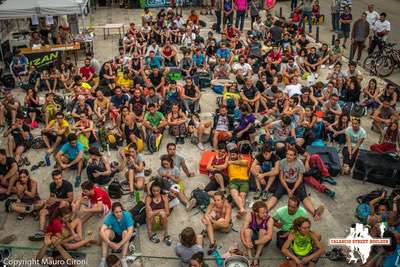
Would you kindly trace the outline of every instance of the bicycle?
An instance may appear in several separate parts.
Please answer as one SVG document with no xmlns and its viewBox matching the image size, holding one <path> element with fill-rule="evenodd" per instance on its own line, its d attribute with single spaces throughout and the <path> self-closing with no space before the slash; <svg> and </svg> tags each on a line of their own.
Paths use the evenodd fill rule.
<svg viewBox="0 0 400 267">
<path fill-rule="evenodd" d="M 387 55 L 382 56 L 376 60 L 376 70 L 377 74 L 381 77 L 386 77 L 392 74 L 395 69 L 396 68 L 400 68 L 400 49 L 396 49 L 392 47 L 388 53 Z"/>
<path fill-rule="evenodd" d="M 391 50 L 394 45 L 395 47 L 395 44 L 387 43 L 383 43 L 383 46 L 381 50 L 377 50 L 372 53 L 366 57 L 363 63 L 363 68 L 368 71 L 372 75 L 378 75 L 376 68 L 376 61 L 383 56 L 387 55 Z"/>
</svg>

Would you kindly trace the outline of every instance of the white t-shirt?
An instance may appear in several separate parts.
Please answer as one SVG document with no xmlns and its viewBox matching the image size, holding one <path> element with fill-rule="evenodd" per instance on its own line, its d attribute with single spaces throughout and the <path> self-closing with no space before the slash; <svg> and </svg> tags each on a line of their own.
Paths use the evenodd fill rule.
<svg viewBox="0 0 400 267">
<path fill-rule="evenodd" d="M 357 142 L 361 139 L 365 139 L 367 135 L 366 131 L 361 127 L 359 129 L 356 133 L 351 126 L 345 130 L 345 134 L 349 136 L 350 136 L 351 140 L 352 146 L 356 146 Z"/>
<path fill-rule="evenodd" d="M 374 31 L 380 33 L 378 32 L 389 31 L 391 30 L 391 25 L 389 21 L 387 20 L 383 21 L 383 22 L 379 20 L 377 20 L 374 25 L 373 28 Z"/>
<path fill-rule="evenodd" d="M 366 19 L 370 26 L 370 27 L 374 27 L 373 26 L 378 19 L 379 21 L 379 13 L 374 10 L 375 11 L 369 12 L 367 9 L 366 13 L 367 15 Z"/>
<path fill-rule="evenodd" d="M 238 62 L 233 65 L 233 71 L 235 72 L 241 70 L 244 76 L 245 76 L 249 73 L 248 72 L 252 70 L 252 67 L 247 63 L 242 64 Z"/>
<path fill-rule="evenodd" d="M 288 94 L 289 96 L 290 97 L 291 97 L 296 94 L 300 95 L 302 94 L 301 91 L 302 85 L 300 83 L 293 85 L 294 84 L 290 84 L 285 87 L 284 92 Z"/>
</svg>

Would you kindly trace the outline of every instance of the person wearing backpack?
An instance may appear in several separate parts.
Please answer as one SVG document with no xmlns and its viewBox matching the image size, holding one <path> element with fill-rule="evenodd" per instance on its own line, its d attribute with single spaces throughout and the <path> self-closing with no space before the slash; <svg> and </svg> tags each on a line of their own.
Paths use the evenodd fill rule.
<svg viewBox="0 0 400 267">
<path fill-rule="evenodd" d="M 213 201 L 208 205 L 206 212 L 201 220 L 206 229 L 205 230 L 209 239 L 210 243 L 209 249 L 208 251 L 208 255 L 211 255 L 217 248 L 215 237 L 215 231 L 219 231 L 225 233 L 230 231 L 231 218 L 232 210 L 231 206 L 227 200 L 222 192 L 216 192 L 213 197 Z"/>
<path fill-rule="evenodd" d="M 153 233 L 153 225 L 160 224 L 164 233 L 163 240 L 165 244 L 169 246 L 173 243 L 168 233 L 168 217 L 170 214 L 170 210 L 169 203 L 167 195 L 163 194 L 161 185 L 158 181 L 154 181 L 150 186 L 149 193 L 146 197 L 145 201 L 146 209 L 146 224 L 147 232 L 149 239 L 152 243 L 159 243 L 160 239 L 158 238 L 157 233 Z"/>
<path fill-rule="evenodd" d="M 103 225 L 101 226 L 99 234 L 100 234 L 102 251 L 102 257 L 100 262 L 99 267 L 105 267 L 106 263 L 106 259 L 108 252 L 108 247 L 115 250 L 122 249 L 122 253 L 121 264 L 122 267 L 128 267 L 127 261 L 126 257 L 128 253 L 129 244 L 132 236 L 134 232 L 134 222 L 132 216 L 130 212 L 124 210 L 122 205 L 119 201 L 112 204 L 111 210 L 112 212 L 107 215 L 103 221 Z"/>
</svg>

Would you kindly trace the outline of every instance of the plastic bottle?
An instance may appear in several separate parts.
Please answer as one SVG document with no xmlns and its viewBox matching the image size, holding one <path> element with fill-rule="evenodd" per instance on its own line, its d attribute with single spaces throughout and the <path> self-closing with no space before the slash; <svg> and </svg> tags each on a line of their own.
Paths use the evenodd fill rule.
<svg viewBox="0 0 400 267">
<path fill-rule="evenodd" d="M 212 255 L 215 259 L 217 266 L 219 267 L 223 266 L 224 262 L 224 261 L 221 256 L 217 248 L 212 254 Z"/>
<path fill-rule="evenodd" d="M 140 192 L 139 191 L 135 191 L 134 194 L 136 203 L 137 205 L 140 201 Z"/>
</svg>

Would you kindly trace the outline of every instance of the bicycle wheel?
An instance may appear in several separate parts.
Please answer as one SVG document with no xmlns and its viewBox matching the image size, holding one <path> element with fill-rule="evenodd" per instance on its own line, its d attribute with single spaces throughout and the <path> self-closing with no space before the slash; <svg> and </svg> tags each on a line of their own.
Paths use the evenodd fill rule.
<svg viewBox="0 0 400 267">
<path fill-rule="evenodd" d="M 375 61 L 377 74 L 381 77 L 386 77 L 392 74 L 394 70 L 395 64 L 394 60 L 390 57 L 388 56 L 383 56 L 379 58 Z"/>
<path fill-rule="evenodd" d="M 376 56 L 372 54 L 366 58 L 365 59 L 363 63 L 363 68 L 370 73 L 375 73 L 376 61 Z"/>
</svg>

